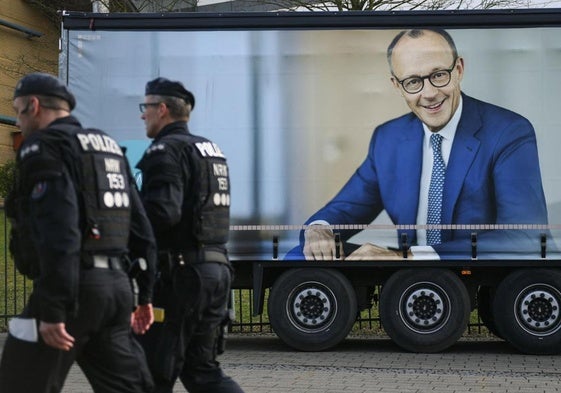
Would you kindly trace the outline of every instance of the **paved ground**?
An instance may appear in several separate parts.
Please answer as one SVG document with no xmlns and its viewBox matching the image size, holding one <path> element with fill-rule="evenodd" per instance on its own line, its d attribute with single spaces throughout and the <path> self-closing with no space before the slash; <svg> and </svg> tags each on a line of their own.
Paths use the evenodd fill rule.
<svg viewBox="0 0 561 393">
<path fill-rule="evenodd" d="M 462 393 L 466 392 L 487 393 L 542 393 L 561 392 L 561 356 L 531 356 L 519 354 L 504 342 L 495 340 L 461 341 L 447 351 L 437 354 L 415 354 L 403 352 L 388 339 L 378 338 L 349 338 L 332 351 L 318 353 L 293 352 L 274 336 L 234 336 L 229 338 L 227 353 L 219 358 L 226 373 L 235 378 L 247 393 L 370 393 L 375 392 L 398 393 Z M 74 366 L 62 393 L 93 393 L 78 368 Z M 174 392 L 184 393 L 183 387 L 177 384 Z M 0 347 L 6 336 L 0 335 Z"/>
</svg>

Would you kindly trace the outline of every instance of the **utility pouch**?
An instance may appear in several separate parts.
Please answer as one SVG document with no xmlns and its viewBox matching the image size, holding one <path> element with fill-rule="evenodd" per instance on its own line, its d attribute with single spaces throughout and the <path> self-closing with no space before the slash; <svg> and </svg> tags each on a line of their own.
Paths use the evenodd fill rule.
<svg viewBox="0 0 561 393">
<path fill-rule="evenodd" d="M 159 251 L 158 254 L 158 268 L 160 275 L 162 279 L 169 282 L 171 280 L 172 274 L 173 263 L 172 258 L 170 252 L 166 251 Z"/>
<path fill-rule="evenodd" d="M 218 355 L 224 354 L 226 347 L 226 343 L 231 322 L 234 318 L 234 309 L 229 308 L 224 319 L 221 324 L 218 328 L 218 333 L 216 345 L 216 351 Z"/>
</svg>

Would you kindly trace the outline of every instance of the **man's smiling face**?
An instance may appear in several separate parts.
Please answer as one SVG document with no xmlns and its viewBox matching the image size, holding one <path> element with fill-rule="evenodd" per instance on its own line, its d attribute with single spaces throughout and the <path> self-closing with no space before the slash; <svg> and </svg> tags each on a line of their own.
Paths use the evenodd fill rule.
<svg viewBox="0 0 561 393">
<path fill-rule="evenodd" d="M 392 54 L 392 70 L 395 77 L 391 80 L 405 99 L 409 107 L 431 131 L 436 132 L 442 129 L 450 120 L 458 107 L 461 95 L 460 82 L 463 76 L 464 68 L 463 60 L 460 56 L 454 62 L 454 55 L 452 50 L 445 39 L 438 34 L 430 31 L 426 31 L 422 36 L 415 38 L 403 36 L 396 45 Z M 423 89 L 417 93 L 413 94 L 406 93 L 396 79 L 401 80 L 415 76 L 423 77 L 439 70 L 447 70 L 454 67 L 451 73 L 451 79 L 449 84 L 443 87 L 435 87 L 425 78 Z"/>
</svg>

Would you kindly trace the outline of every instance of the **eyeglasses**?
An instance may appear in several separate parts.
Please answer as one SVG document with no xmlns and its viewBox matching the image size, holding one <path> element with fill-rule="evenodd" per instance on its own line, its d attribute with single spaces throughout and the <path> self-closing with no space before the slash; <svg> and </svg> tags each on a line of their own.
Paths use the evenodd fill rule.
<svg viewBox="0 0 561 393">
<path fill-rule="evenodd" d="M 146 110 L 148 106 L 158 106 L 162 103 L 161 102 L 157 102 L 155 103 L 141 103 L 139 104 L 139 108 L 141 113 L 145 113 Z"/>
<path fill-rule="evenodd" d="M 400 80 L 394 75 L 398 83 L 403 87 L 404 91 L 410 94 L 415 94 L 421 91 L 424 87 L 424 80 L 428 79 L 432 86 L 439 88 L 447 86 L 451 80 L 451 74 L 454 69 L 456 65 L 457 57 L 454 60 L 453 65 L 448 69 L 438 70 L 428 75 L 424 76 L 415 76 L 407 78 Z"/>
</svg>

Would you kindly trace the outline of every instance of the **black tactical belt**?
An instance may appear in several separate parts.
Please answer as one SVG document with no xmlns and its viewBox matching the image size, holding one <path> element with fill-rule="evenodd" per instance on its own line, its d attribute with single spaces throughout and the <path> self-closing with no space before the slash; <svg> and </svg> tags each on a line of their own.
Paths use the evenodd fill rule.
<svg viewBox="0 0 561 393">
<path fill-rule="evenodd" d="M 120 257 L 112 257 L 101 255 L 92 255 L 93 264 L 92 268 L 97 268 L 117 270 L 124 270 L 124 268 Z"/>
</svg>

